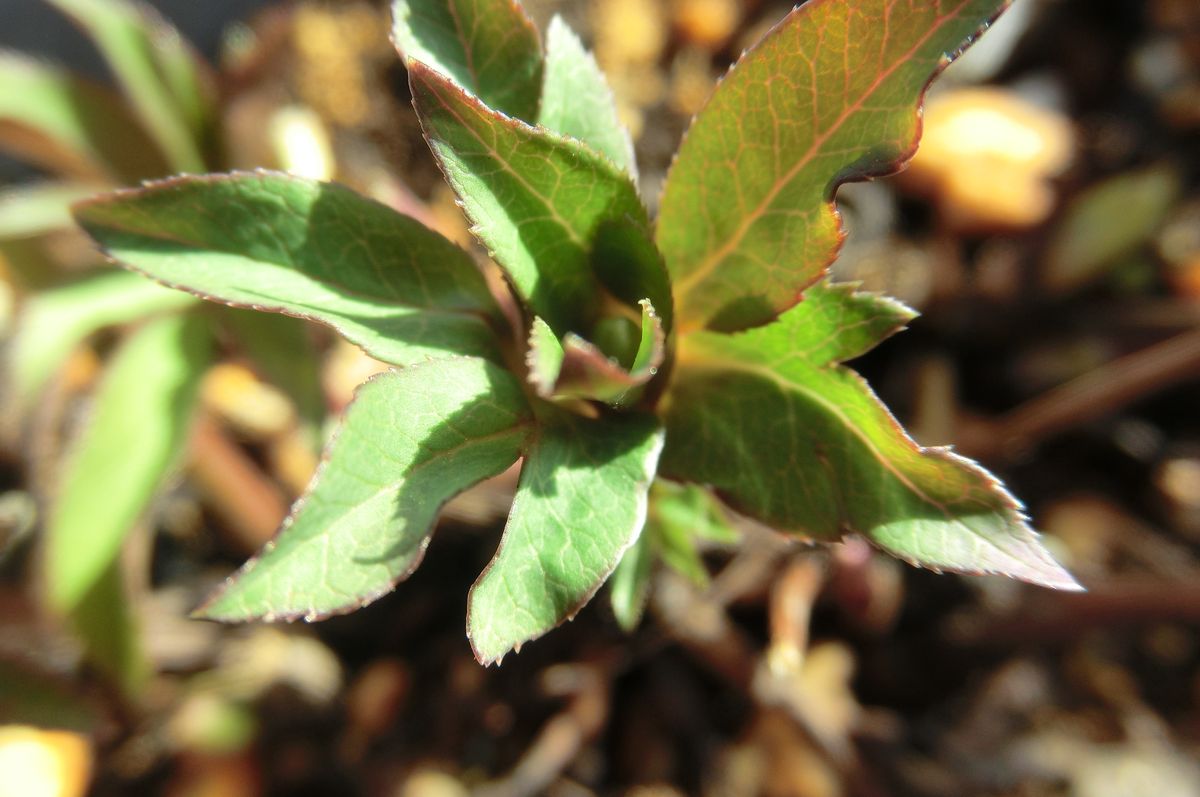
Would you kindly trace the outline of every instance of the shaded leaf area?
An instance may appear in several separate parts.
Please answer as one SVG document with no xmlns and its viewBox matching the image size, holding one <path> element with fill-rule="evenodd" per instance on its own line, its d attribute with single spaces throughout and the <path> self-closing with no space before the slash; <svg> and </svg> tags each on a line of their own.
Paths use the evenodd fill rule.
<svg viewBox="0 0 1200 797">
<path fill-rule="evenodd" d="M 151 139 L 145 134 L 123 98 L 105 86 L 91 82 L 34 58 L 10 52 L 0 52 L 0 82 L 5 88 L 0 94 L 0 150 L 60 174 L 79 179 L 136 181 L 160 175 L 170 170 Z"/>
<path fill-rule="evenodd" d="M 151 7 L 132 0 L 47 0 L 79 25 L 94 42 L 109 65 L 143 126 L 165 155 L 173 171 L 204 172 L 205 161 L 202 143 L 212 91 L 204 67 L 178 32 Z"/>
<path fill-rule="evenodd" d="M 677 289 L 676 300 L 687 327 L 733 331 L 767 323 L 798 300 L 804 289 L 820 278 L 834 258 L 843 235 L 831 198 L 840 182 L 893 172 L 915 151 L 920 126 L 918 104 L 928 82 L 1006 3 L 1002 0 L 948 0 L 936 4 L 878 0 L 853 3 L 812 0 L 794 10 L 733 67 L 689 129 L 667 179 L 661 203 L 657 239 Z"/>
<path fill-rule="evenodd" d="M 663 433 L 657 419 L 632 413 L 589 419 L 557 412 L 543 422 L 526 455 L 514 503 L 497 553 L 471 590 L 468 611 L 468 634 L 477 659 L 484 664 L 498 663 L 506 653 L 542 635 L 574 615 L 589 600 L 616 567 L 625 551 L 636 541 L 646 517 L 647 495 L 662 447 Z"/>
<path fill-rule="evenodd" d="M 320 438 L 320 430 L 326 416 L 326 406 L 321 383 L 319 351 L 312 338 L 308 325 L 300 319 L 233 308 L 228 308 L 222 319 L 225 325 L 259 372 L 288 395 L 294 404 L 307 436 L 314 442 Z"/>
<path fill-rule="evenodd" d="M 14 400 L 22 408 L 26 408 L 75 347 L 100 329 L 111 325 L 131 322 L 149 315 L 182 309 L 196 303 L 195 297 L 169 289 L 131 273 L 115 270 L 68 285 L 40 292 L 29 299 L 18 316 L 15 333 L 4 357 L 5 381 L 4 398 Z"/>
<path fill-rule="evenodd" d="M 129 698 L 137 697 L 151 675 L 135 607 L 131 603 L 120 560 L 114 559 L 109 562 L 70 613 L 71 624 L 83 643 L 85 656 L 89 663 L 105 674 Z M 55 727 L 59 720 L 53 719 L 50 724 Z"/>
<path fill-rule="evenodd" d="M 674 301 L 670 280 L 662 257 L 652 240 L 645 225 L 634 217 L 626 216 L 602 222 L 595 233 L 590 259 L 593 270 L 600 284 L 614 299 L 630 308 L 635 308 L 644 300 L 649 300 L 662 322 L 664 332 L 669 333 L 672 329 L 674 318 Z"/>
<path fill-rule="evenodd" d="M 810 290 L 804 302 L 769 326 L 736 335 L 697 332 L 681 344 L 665 415 L 669 435 L 662 470 L 669 477 L 713 485 L 738 509 L 773 527 L 831 541 L 858 531 L 895 556 L 930 568 L 1001 574 L 1052 587 L 1077 588 L 1075 581 L 1044 551 L 1013 498 L 986 471 L 945 449 L 922 449 L 909 438 L 860 377 L 837 363 L 862 353 L 910 319 L 911 311 L 887 299 L 853 292 L 851 286 L 822 284 Z"/>
<path fill-rule="evenodd" d="M 541 41 L 535 26 L 515 0 L 397 0 L 393 5 L 393 41 L 403 57 L 416 60 L 437 71 L 490 107 L 516 118 L 531 122 L 537 118 L 543 68 Z"/>
<path fill-rule="evenodd" d="M 192 316 L 171 316 L 144 324 L 117 352 L 96 395 L 93 413 L 67 464 L 47 526 L 46 582 L 51 603 L 60 611 L 74 611 L 114 561 L 125 538 L 183 450 L 199 382 L 210 355 L 211 344 L 202 321 Z"/>
<path fill-rule="evenodd" d="M 445 502 L 473 484 L 504 471 L 520 457 L 533 421 L 518 381 L 502 368 L 474 357 L 430 361 L 376 377 L 360 388 L 315 478 L 274 540 L 236 574 L 198 611 L 200 617 L 223 620 L 318 618 L 358 608 L 386 594 L 417 567 L 427 547 L 435 518 Z"/>
<path fill-rule="evenodd" d="M 539 125 L 579 140 L 608 158 L 615 164 L 636 178 L 637 169 L 631 137 L 618 118 L 613 94 L 593 55 L 586 50 L 578 37 L 557 14 L 551 21 L 547 33 L 545 69 L 538 120 Z"/>
<path fill-rule="evenodd" d="M 473 232 L 482 241 L 534 313 L 544 318 L 559 336 L 569 331 L 585 332 L 592 321 L 598 285 L 592 261 L 594 247 L 606 225 L 631 220 L 636 229 L 649 230 L 646 212 L 628 175 L 608 161 L 577 142 L 505 117 L 487 108 L 434 70 L 416 62 L 409 70 L 414 103 L 432 149 L 473 224 Z"/>
<path fill-rule="evenodd" d="M 207 298 L 249 308 L 285 313 L 327 324 L 380 360 L 403 365 L 446 354 L 498 357 L 496 343 L 499 312 L 476 265 L 465 251 L 417 222 L 342 187 L 275 173 L 260 172 L 164 180 L 141 189 L 119 192 L 76 206 L 76 219 L 116 260 L 167 284 Z"/>
<path fill-rule="evenodd" d="M 531 327 L 527 356 L 529 380 L 540 397 L 597 400 L 619 406 L 636 397 L 636 390 L 655 376 L 665 356 L 665 337 L 661 321 L 648 301 L 643 300 L 641 324 L 637 328 L 626 318 L 614 318 L 600 329 L 612 326 L 622 331 L 605 337 L 613 339 L 612 346 L 604 348 L 571 332 L 560 341 L 542 319 L 535 317 Z"/>
</svg>

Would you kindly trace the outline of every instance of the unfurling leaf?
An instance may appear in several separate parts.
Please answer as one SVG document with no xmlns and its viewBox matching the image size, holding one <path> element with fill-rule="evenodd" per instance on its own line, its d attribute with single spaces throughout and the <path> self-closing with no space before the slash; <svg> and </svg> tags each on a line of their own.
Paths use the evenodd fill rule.
<svg viewBox="0 0 1200 797">
<path fill-rule="evenodd" d="M 221 620 L 318 618 L 355 609 L 386 594 L 417 567 L 426 549 L 437 514 L 446 501 L 474 484 L 501 472 L 518 460 L 533 423 L 518 380 L 497 365 L 472 357 L 429 361 L 377 377 L 360 388 L 314 480 L 276 537 L 197 612 L 200 617 Z"/>
<path fill-rule="evenodd" d="M 275 173 L 260 172 L 172 179 L 104 196 L 77 206 L 76 219 L 116 260 L 171 286 L 237 306 L 286 313 L 330 325 L 378 359 L 402 366 L 433 356 L 452 354 L 498 357 L 496 342 L 500 313 L 477 267 L 465 251 L 415 221 L 342 187 Z"/>
<path fill-rule="evenodd" d="M 602 401 L 618 406 L 628 403 L 637 390 L 655 376 L 665 356 L 665 336 L 661 322 L 649 300 L 643 300 L 641 326 L 636 328 L 625 318 L 610 319 L 615 323 L 637 329 L 636 339 L 626 364 L 613 352 L 606 350 L 574 333 L 568 333 L 560 343 L 546 323 L 535 316 L 530 335 L 527 362 L 530 380 L 539 396 L 546 398 L 582 399 Z"/>
<path fill-rule="evenodd" d="M 914 3 L 891 0 L 812 0 L 797 7 L 738 62 L 691 125 L 669 174 L 661 200 L 657 239 L 676 287 L 676 311 L 684 328 L 734 331 L 767 323 L 798 301 L 803 291 L 826 273 L 843 236 L 832 198 L 839 183 L 896 171 L 915 150 L 920 127 L 919 104 L 927 83 L 1007 4 L 1006 0 L 950 0 Z"/>
<path fill-rule="evenodd" d="M 665 411 L 668 434 L 662 469 L 667 477 L 713 485 L 733 507 L 773 527 L 823 540 L 835 540 L 849 532 L 860 532 L 882 548 L 907 561 L 937 569 L 1002 574 L 1051 587 L 1077 589 L 1077 584 L 1047 553 L 1028 526 L 1016 501 L 985 470 L 945 449 L 921 449 L 904 432 L 859 376 L 838 363 L 860 354 L 903 325 L 910 316 L 908 309 L 880 297 L 853 293 L 851 286 L 820 284 L 808 291 L 805 301 L 768 326 L 735 335 L 696 332 L 681 342 Z"/>
</svg>

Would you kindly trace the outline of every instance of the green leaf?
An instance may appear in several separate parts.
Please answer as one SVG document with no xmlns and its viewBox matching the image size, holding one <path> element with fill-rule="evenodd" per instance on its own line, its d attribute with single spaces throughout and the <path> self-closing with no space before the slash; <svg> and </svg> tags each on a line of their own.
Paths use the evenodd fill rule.
<svg viewBox="0 0 1200 797">
<path fill-rule="evenodd" d="M 151 8 L 131 0 L 46 0 L 71 18 L 91 37 L 106 60 L 145 128 L 166 155 L 173 171 L 202 172 L 205 166 L 200 144 L 202 114 L 197 111 L 204 101 L 198 94 L 206 83 L 199 64 L 175 29 Z"/>
<path fill-rule="evenodd" d="M 575 614 L 601 586 L 640 533 L 646 516 L 647 495 L 662 445 L 662 431 L 656 419 L 631 413 L 592 420 L 564 413 L 543 424 L 526 454 L 515 501 L 497 554 L 470 591 L 467 631 L 477 659 L 484 665 L 499 661 L 506 653 L 543 634 Z"/>
<path fill-rule="evenodd" d="M 531 122 L 536 118 L 542 79 L 542 50 L 537 30 L 516 0 L 396 0 L 393 4 L 393 41 L 404 58 L 416 60 L 435 70 L 492 108 L 513 117 Z"/>
<path fill-rule="evenodd" d="M 915 151 L 920 128 L 919 105 L 926 85 L 1007 4 L 1006 0 L 948 0 L 936 3 L 898 3 L 891 0 L 810 0 L 794 10 L 738 62 L 691 125 L 669 174 L 661 201 L 657 238 L 676 288 L 677 311 L 685 331 L 703 327 L 730 332 L 766 323 L 797 302 L 804 289 L 818 280 L 836 255 L 843 234 L 831 197 L 842 182 L 895 172 Z"/>
<path fill-rule="evenodd" d="M 273 173 L 259 172 L 172 179 L 102 197 L 75 207 L 77 221 L 117 260 L 160 281 L 207 298 L 239 306 L 288 314 L 327 324 L 380 360 L 402 366 L 446 353 L 496 357 L 500 313 L 476 265 L 464 251 L 417 222 L 340 186 Z"/>
<path fill-rule="evenodd" d="M 647 533 L 655 542 L 655 553 L 665 564 L 691 580 L 696 586 L 705 587 L 709 582 L 709 575 L 696 545 L 698 540 L 706 540 L 726 545 L 735 544 L 740 536 L 731 527 L 720 506 L 707 490 L 693 485 L 681 485 L 659 480 L 652 490 Z"/>
<path fill-rule="evenodd" d="M 73 227 L 74 223 L 70 211 L 71 204 L 97 193 L 100 189 L 92 184 L 44 182 L 0 189 L 0 239 L 30 238 Z"/>
<path fill-rule="evenodd" d="M 1076 289 L 1101 276 L 1107 268 L 1113 266 L 1145 244 L 1166 219 L 1182 189 L 1178 173 L 1169 167 L 1157 166 L 1146 170 L 1118 175 L 1089 188 L 1072 201 L 1049 243 L 1042 282 L 1051 290 L 1064 291 Z"/>
<path fill-rule="evenodd" d="M 99 576 L 94 584 L 78 602 L 71 614 L 71 625 L 83 644 L 85 657 L 118 686 L 127 698 L 136 699 L 140 697 L 152 670 L 143 648 L 141 631 L 134 607 L 129 599 L 119 560 L 113 559 Z"/>
<path fill-rule="evenodd" d="M 629 219 L 642 230 L 649 230 L 648 218 L 629 177 L 603 157 L 572 140 L 527 125 L 492 111 L 430 68 L 415 62 L 409 72 L 415 105 L 431 147 L 474 225 L 473 231 L 508 275 L 534 314 L 541 316 L 560 336 L 569 331 L 585 332 L 590 327 L 598 288 L 591 257 L 598 238 L 607 224 Z"/>
<path fill-rule="evenodd" d="M 324 464 L 276 538 L 230 580 L 197 612 L 200 617 L 221 620 L 318 618 L 359 608 L 385 594 L 417 568 L 429 541 L 435 517 L 445 501 L 478 482 L 502 472 L 519 458 L 533 422 L 518 380 L 503 369 L 477 357 L 434 360 L 378 376 L 361 387 L 327 453 Z"/>
<path fill-rule="evenodd" d="M 538 124 L 554 131 L 579 140 L 605 156 L 636 179 L 637 169 L 632 140 L 627 129 L 619 121 L 613 95 L 605 77 L 591 53 L 587 52 L 577 36 L 559 16 L 554 15 L 547 32 L 546 56 Z"/>
<path fill-rule="evenodd" d="M 0 51 L 0 85 L 6 87 L 0 93 L 0 149 L 48 169 L 77 179 L 107 181 L 113 180 L 134 181 L 161 175 L 170 170 L 153 142 L 145 135 L 123 98 L 106 87 L 83 80 L 61 69 L 19 54 Z"/>
<path fill-rule="evenodd" d="M 619 626 L 627 632 L 633 631 L 641 621 L 649 598 L 655 550 L 652 536 L 648 527 L 622 557 L 609 582 L 611 607 Z"/>
<path fill-rule="evenodd" d="M 73 612 L 115 559 L 126 534 L 145 509 L 185 443 L 198 383 L 209 356 L 210 343 L 203 322 L 190 316 L 171 316 L 146 323 L 116 353 L 96 396 L 92 416 L 69 459 L 48 521 L 46 566 L 48 594 L 52 605 L 60 611 Z"/>
<path fill-rule="evenodd" d="M 28 407 L 48 380 L 77 346 L 93 333 L 107 326 L 128 323 L 151 315 L 177 311 L 197 302 L 194 297 L 162 287 L 135 274 L 113 270 L 61 287 L 47 289 L 34 294 L 25 304 L 18 318 L 14 338 L 6 357 L 7 389 L 20 407 Z"/>
<path fill-rule="evenodd" d="M 908 310 L 886 299 L 852 292 L 851 286 L 819 284 L 808 291 L 804 301 L 773 324 L 736 335 L 697 333 L 680 341 L 672 384 L 664 401 L 668 440 L 662 467 L 664 476 L 711 485 L 736 509 L 776 528 L 832 541 L 849 532 L 859 532 L 890 553 L 915 564 L 952 571 L 997 573 L 1052 587 L 1077 590 L 1078 584 L 1046 553 L 1012 497 L 983 469 L 943 448 L 922 449 L 908 437 L 859 376 L 837 363 L 861 353 L 901 326 L 910 315 Z"/>
<path fill-rule="evenodd" d="M 702 589 L 710 584 L 709 574 L 696 545 L 701 538 L 725 545 L 735 544 L 740 538 L 730 526 L 718 503 L 707 490 L 694 485 L 673 483 L 659 479 L 652 485 L 649 498 L 649 509 L 645 529 L 635 545 L 627 551 L 610 580 L 612 608 L 619 625 L 626 631 L 632 631 L 640 622 L 648 601 L 655 562 L 660 561 L 690 580 L 693 584 Z"/>
<path fill-rule="evenodd" d="M 642 300 L 643 315 L 637 346 L 628 369 L 612 354 L 574 333 L 568 333 L 560 343 L 544 320 L 535 317 L 530 335 L 527 362 L 530 381 L 541 398 L 557 398 L 595 400 L 617 405 L 627 404 L 636 396 L 635 389 L 645 384 L 656 375 L 665 355 L 665 337 L 661 322 L 649 301 Z M 627 324 L 625 318 L 612 319 Z"/>
</svg>

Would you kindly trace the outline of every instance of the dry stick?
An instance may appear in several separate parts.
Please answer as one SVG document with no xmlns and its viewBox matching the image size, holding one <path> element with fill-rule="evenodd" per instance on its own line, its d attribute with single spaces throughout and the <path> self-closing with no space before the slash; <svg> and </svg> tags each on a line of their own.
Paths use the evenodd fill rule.
<svg viewBox="0 0 1200 797">
<path fill-rule="evenodd" d="M 1200 377 L 1200 328 L 1176 336 L 1148 348 L 1120 358 L 1093 370 L 1018 407 L 995 421 L 984 424 L 977 434 L 966 435 L 961 447 L 968 455 L 991 459 L 996 456 L 1017 456 L 1048 437 L 1106 416 L 1143 397 L 1190 378 Z"/>
<path fill-rule="evenodd" d="M 1066 642 L 1097 628 L 1109 628 L 1121 624 L 1135 624 L 1140 627 L 1155 622 L 1200 623 L 1200 583 L 1193 577 L 1171 581 L 1125 578 L 1092 588 L 1086 593 L 1045 592 L 1018 611 L 998 616 L 982 616 L 978 613 L 963 614 L 951 619 L 946 632 L 950 642 L 966 646 L 1004 646 L 1016 643 L 1037 644 L 1052 642 Z"/>
</svg>

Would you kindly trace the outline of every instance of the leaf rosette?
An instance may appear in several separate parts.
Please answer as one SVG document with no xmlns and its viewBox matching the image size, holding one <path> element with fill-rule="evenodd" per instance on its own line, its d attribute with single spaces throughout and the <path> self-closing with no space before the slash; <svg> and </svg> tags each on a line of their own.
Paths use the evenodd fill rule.
<svg viewBox="0 0 1200 797">
<path fill-rule="evenodd" d="M 700 579 L 695 536 L 728 537 L 707 487 L 737 510 L 784 532 L 827 542 L 855 532 L 907 561 L 943 570 L 1000 573 L 1055 588 L 1078 586 L 1042 547 L 1016 503 L 987 472 L 947 450 L 917 447 L 862 380 L 844 365 L 902 327 L 913 314 L 895 302 L 826 281 L 842 235 L 832 197 L 839 183 L 895 171 L 915 149 L 926 84 L 1006 5 L 998 0 L 948 0 L 927 4 L 809 0 L 742 57 L 695 120 L 668 175 L 656 225 L 639 196 L 630 141 L 596 62 L 561 19 L 552 21 L 545 43 L 514 0 L 397 0 L 392 36 L 408 67 L 414 105 L 430 147 L 488 256 L 503 270 L 526 325 L 514 336 L 471 254 L 414 221 L 339 187 L 268 172 L 176 179 L 82 203 L 75 216 L 113 258 L 162 282 L 225 303 L 292 314 L 327 324 L 396 369 L 361 387 L 316 477 L 277 537 L 200 609 L 199 616 L 225 620 L 316 618 L 356 608 L 386 593 L 418 566 L 443 503 L 464 489 L 521 462 L 513 506 L 497 553 L 470 592 L 467 632 L 479 660 L 488 664 L 574 615 L 620 565 L 614 604 L 623 625 L 635 622 L 655 557 Z"/>
</svg>

